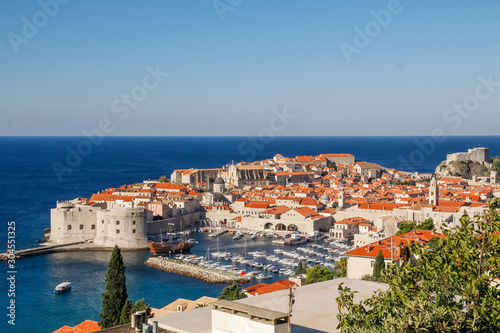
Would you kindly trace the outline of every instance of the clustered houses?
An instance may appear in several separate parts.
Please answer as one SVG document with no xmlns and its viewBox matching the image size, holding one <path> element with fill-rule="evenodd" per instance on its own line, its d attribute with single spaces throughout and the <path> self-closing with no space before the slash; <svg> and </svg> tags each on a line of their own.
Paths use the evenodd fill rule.
<svg viewBox="0 0 500 333">
<path fill-rule="evenodd" d="M 159 233 L 158 222 L 194 214 L 199 219 L 207 219 L 232 228 L 255 231 L 310 233 L 314 231 L 330 232 L 332 238 L 340 240 L 352 240 L 359 246 L 394 235 L 402 221 L 412 221 L 421 222 L 432 217 L 437 230 L 455 226 L 465 212 L 472 216 L 481 214 L 492 196 L 500 196 L 500 187 L 497 177 L 493 177 L 482 183 L 452 177 L 436 179 L 430 174 L 408 173 L 382 167 L 376 164 L 356 161 L 352 154 L 323 154 L 316 156 L 299 156 L 292 158 L 277 154 L 273 158 L 249 163 L 242 162 L 214 169 L 191 169 L 175 170 L 172 174 L 170 183 L 151 181 L 114 188 L 95 194 L 89 199 L 77 199 L 59 204 L 52 211 L 50 242 L 63 243 L 74 241 L 89 240 L 100 245 L 121 244 L 125 247 L 140 247 L 147 243 L 147 233 Z"/>
<path fill-rule="evenodd" d="M 168 183 L 146 181 L 138 184 L 125 185 L 119 188 L 111 188 L 99 193 L 93 194 L 90 199 L 84 198 L 79 198 L 69 201 L 57 202 L 57 207 L 51 210 L 51 229 L 49 243 L 59 244 L 86 241 L 101 247 L 113 247 L 117 245 L 126 249 L 148 248 L 148 241 L 147 237 L 149 229 L 148 221 L 160 220 L 182 216 L 199 212 L 199 201 L 201 194 L 192 187 Z"/>
<path fill-rule="evenodd" d="M 386 267 L 392 263 L 400 267 L 410 259 L 410 255 L 409 246 L 414 243 L 424 246 L 434 237 L 444 238 L 445 236 L 434 231 L 422 230 L 416 230 L 397 236 L 389 237 L 352 250 L 345 253 L 347 257 L 347 278 L 359 279 L 366 275 L 372 275 L 376 257 L 381 250 Z"/>
</svg>

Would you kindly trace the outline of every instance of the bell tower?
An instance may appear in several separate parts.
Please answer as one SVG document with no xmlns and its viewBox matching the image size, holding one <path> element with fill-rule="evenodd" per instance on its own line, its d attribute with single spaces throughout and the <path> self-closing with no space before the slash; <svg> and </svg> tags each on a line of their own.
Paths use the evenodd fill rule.
<svg viewBox="0 0 500 333">
<path fill-rule="evenodd" d="M 435 177 L 434 175 L 430 183 L 429 192 L 429 197 L 428 199 L 430 204 L 437 206 L 439 205 L 439 188 Z"/>
<path fill-rule="evenodd" d="M 338 197 L 338 207 L 339 209 L 343 209 L 345 206 L 345 192 L 343 186 L 340 190 Z"/>
<path fill-rule="evenodd" d="M 498 182 L 498 173 L 497 168 L 495 168 L 493 167 L 491 171 L 490 179 L 490 183 L 493 184 L 499 183 Z"/>
</svg>

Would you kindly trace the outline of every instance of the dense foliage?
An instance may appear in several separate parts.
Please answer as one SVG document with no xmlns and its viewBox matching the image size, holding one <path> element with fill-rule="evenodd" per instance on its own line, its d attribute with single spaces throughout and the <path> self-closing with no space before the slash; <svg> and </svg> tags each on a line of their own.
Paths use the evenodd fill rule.
<svg viewBox="0 0 500 333">
<path fill-rule="evenodd" d="M 140 299 L 142 300 L 139 300 L 134 303 L 131 301 L 127 300 L 122 310 L 120 321 L 120 325 L 129 324 L 131 321 L 131 314 L 137 312 L 145 310 L 146 312 L 146 316 L 149 317 L 151 313 L 151 311 L 150 304 L 146 303 L 145 303 L 144 299 Z"/>
<path fill-rule="evenodd" d="M 333 279 L 333 274 L 326 267 L 322 267 L 318 265 L 315 266 L 307 270 L 305 284 L 310 284 L 329 280 Z"/>
<path fill-rule="evenodd" d="M 400 268 L 393 264 L 382 271 L 382 275 L 389 284 L 389 291 L 379 292 L 358 304 L 354 303 L 354 292 L 342 285 L 339 286 L 340 295 L 337 299 L 339 310 L 339 329 L 346 332 L 500 332 L 500 290 L 497 285 L 500 274 L 500 218 L 498 208 L 500 204 L 500 198 L 492 202 L 482 218 L 475 221 L 465 214 L 461 219 L 457 229 L 444 231 L 447 238 L 439 241 L 435 240 L 432 245 L 422 248 L 417 244 L 411 244 L 411 252 L 414 265 L 409 263 Z"/>
<path fill-rule="evenodd" d="M 218 299 L 223 300 L 227 300 L 231 301 L 241 299 L 246 297 L 244 293 L 242 291 L 242 286 L 235 281 L 231 285 L 224 288 L 223 289 Z"/>
<path fill-rule="evenodd" d="M 106 284 L 106 291 L 102 294 L 103 298 L 102 300 L 103 312 L 99 314 L 101 320 L 100 324 L 102 328 L 108 328 L 121 324 L 121 317 L 124 306 L 127 306 L 128 298 L 126 285 L 125 268 L 120 249 L 116 245 L 110 258 L 109 267 L 105 278 Z"/>
<path fill-rule="evenodd" d="M 419 224 L 417 224 L 414 222 L 402 222 L 399 227 L 399 229 L 396 235 L 400 235 L 414 230 L 433 230 L 434 228 L 433 218 L 429 218 Z"/>
<path fill-rule="evenodd" d="M 494 158 L 492 164 L 492 168 L 496 168 L 497 170 L 497 174 L 500 175 L 500 156 L 498 156 Z"/>
<path fill-rule="evenodd" d="M 376 257 L 373 269 L 373 278 L 377 280 L 377 281 L 380 280 L 382 271 L 385 267 L 384 256 L 383 258 L 382 250 L 379 250 L 379 251 Z"/>
<path fill-rule="evenodd" d="M 131 322 L 131 313 L 146 310 L 147 316 L 149 317 L 151 309 L 149 304 L 144 302 L 144 299 L 139 300 L 134 303 L 128 300 L 125 271 L 126 267 L 124 266 L 123 259 L 121 252 L 118 246 L 115 246 L 110 259 L 108 270 L 106 276 L 106 290 L 102 295 L 103 312 L 99 314 L 101 320 L 100 324 L 102 329 L 113 327 L 119 325 L 127 324 Z"/>
<path fill-rule="evenodd" d="M 306 274 L 308 269 L 307 264 L 303 264 L 300 260 L 296 270 L 295 275 Z"/>
<path fill-rule="evenodd" d="M 346 277 L 347 275 L 347 259 L 346 257 L 342 257 L 336 264 L 332 273 L 333 278 L 339 278 Z"/>
<path fill-rule="evenodd" d="M 169 179 L 164 175 L 159 178 L 159 182 L 164 183 L 169 182 Z"/>
</svg>

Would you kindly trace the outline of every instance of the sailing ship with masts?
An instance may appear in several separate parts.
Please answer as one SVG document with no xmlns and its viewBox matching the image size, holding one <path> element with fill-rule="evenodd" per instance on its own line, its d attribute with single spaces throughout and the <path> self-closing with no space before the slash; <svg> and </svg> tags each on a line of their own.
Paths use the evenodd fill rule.
<svg viewBox="0 0 500 333">
<path fill-rule="evenodd" d="M 148 243 L 151 253 L 154 255 L 176 254 L 183 253 L 188 253 L 197 243 L 195 240 L 182 238 L 180 239 L 173 237 L 172 232 L 169 232 L 168 241 L 164 242 L 163 235 L 162 231 L 160 229 L 160 242 L 152 241 Z"/>
</svg>

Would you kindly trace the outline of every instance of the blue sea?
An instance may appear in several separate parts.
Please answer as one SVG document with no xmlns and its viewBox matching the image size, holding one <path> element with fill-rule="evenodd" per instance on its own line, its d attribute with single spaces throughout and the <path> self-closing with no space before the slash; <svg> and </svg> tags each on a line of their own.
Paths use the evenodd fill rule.
<svg viewBox="0 0 500 333">
<path fill-rule="evenodd" d="M 56 206 L 56 201 L 88 196 L 109 187 L 114 187 L 171 174 L 174 169 L 195 167 L 200 168 L 220 167 L 231 162 L 250 161 L 271 158 L 276 154 L 291 157 L 324 153 L 351 153 L 359 160 L 374 162 L 386 167 L 431 174 L 447 154 L 481 146 L 491 148 L 491 156 L 500 155 L 500 136 L 464 137 L 449 137 L 438 141 L 431 137 L 291 137 L 259 138 L 237 137 L 107 137 L 103 139 L 72 137 L 0 137 L 0 187 L 1 191 L 0 220 L 0 240 L 6 245 L 8 223 L 14 220 L 16 228 L 16 248 L 21 249 L 36 246 L 35 241 L 43 237 L 43 229 L 50 227 L 50 209 Z M 87 319 L 98 320 L 101 309 L 101 295 L 105 288 L 104 280 L 110 255 L 109 251 L 77 253 L 58 253 L 18 260 L 15 267 L 15 297 L 8 297 L 10 285 L 7 280 L 9 268 L 5 262 L 0 263 L 3 275 L 0 279 L 0 308 L 4 310 L 0 317 L 0 332 L 51 332 L 65 325 L 73 326 Z M 126 267 L 128 293 L 131 300 L 144 299 L 154 307 L 162 307 L 180 297 L 194 299 L 204 295 L 216 297 L 224 286 L 205 283 L 194 279 L 152 269 L 143 264 L 150 254 L 145 251 L 123 253 Z M 194 254 L 205 255 L 208 247 L 215 250 L 214 240 L 202 233 L 194 235 L 200 242 L 193 250 Z M 73 281 L 73 291 L 63 295 L 55 295 L 52 291 L 57 284 L 66 280 Z M 235 252 L 241 251 L 242 245 L 227 236 L 220 239 L 220 246 Z M 247 244 L 248 251 L 263 246 L 268 252 L 273 249 L 269 241 L 263 239 Z M 11 299 L 15 300 L 15 327 L 8 324 L 8 309 Z"/>
</svg>

